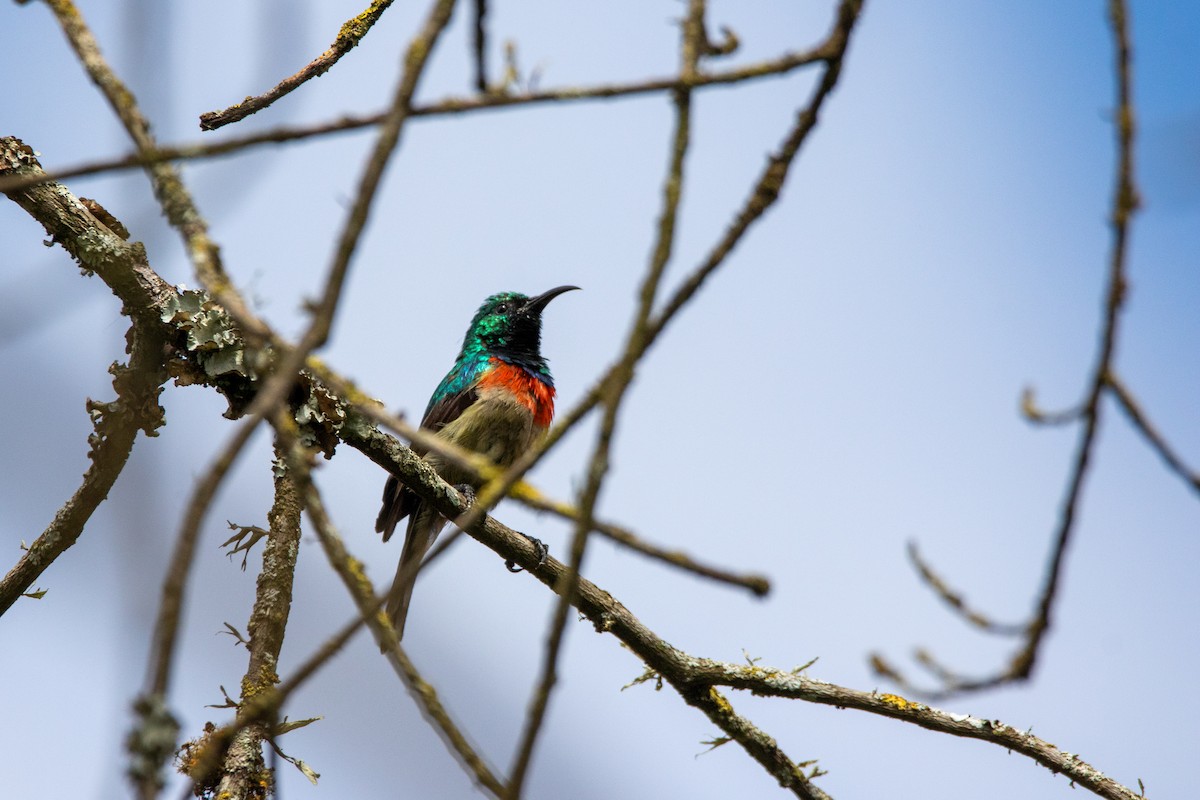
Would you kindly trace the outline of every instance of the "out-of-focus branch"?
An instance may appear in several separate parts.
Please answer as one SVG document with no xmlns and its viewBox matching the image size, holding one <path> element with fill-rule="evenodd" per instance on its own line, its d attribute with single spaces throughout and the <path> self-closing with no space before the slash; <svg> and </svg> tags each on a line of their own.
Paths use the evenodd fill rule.
<svg viewBox="0 0 1200 800">
<path fill-rule="evenodd" d="M 144 161 L 158 201 L 171 225 L 179 230 L 198 278 L 212 295 L 237 321 L 247 339 L 257 344 L 266 338 L 268 331 L 233 288 L 224 271 L 216 244 L 209 237 L 207 224 L 200 214 L 174 166 L 153 159 L 158 147 L 132 93 L 106 62 L 92 33 L 72 0 L 46 0 L 85 70 L 104 96 L 120 120 L 136 146 L 139 158 Z"/>
<path fill-rule="evenodd" d="M 1169 469 L 1175 473 L 1195 491 L 1200 492 L 1200 474 L 1190 469 L 1169 444 L 1164 437 L 1150 421 L 1128 389 L 1115 373 L 1111 370 L 1104 376 L 1107 387 L 1116 399 L 1120 407 L 1136 428 L 1159 455 Z"/>
<path fill-rule="evenodd" d="M 525 727 L 515 757 L 505 797 L 514 800 L 520 797 L 537 738 L 543 725 L 551 693 L 557 681 L 557 666 L 572 600 L 579 581 L 587 543 L 594 526 L 595 507 L 608 469 L 611 444 L 621 403 L 632 379 L 645 333 L 645 326 L 673 247 L 676 221 L 684 177 L 684 163 L 690 140 L 691 89 L 679 89 L 674 94 L 675 126 L 671 142 L 657 237 L 639 295 L 638 306 L 624 352 L 603 400 L 604 412 L 588 470 L 585 485 L 580 491 L 577 504 L 580 512 L 571 541 L 570 566 L 548 629 L 540 679 L 530 699 Z M 695 75 L 705 41 L 705 0 L 689 0 L 688 12 L 682 26 L 680 76 L 685 79 Z"/>
<path fill-rule="evenodd" d="M 434 687 L 423 678 L 400 645 L 370 581 L 366 576 L 360 561 L 351 555 L 327 514 L 316 487 L 309 485 L 307 492 L 308 514 L 331 564 L 348 589 L 363 619 L 381 645 L 385 645 L 388 661 L 416 701 L 424 716 L 438 733 L 467 773 L 473 777 L 477 784 L 495 797 L 501 794 L 503 785 L 442 704 Z"/>
<path fill-rule="evenodd" d="M 123 312 L 132 319 L 127 338 L 128 365 L 113 364 L 110 368 L 117 397 L 113 402 L 88 401 L 87 410 L 93 420 L 94 432 L 88 437 L 90 464 L 78 489 L 56 514 L 50 525 L 34 540 L 16 564 L 0 582 L 0 616 L 5 612 L 59 556 L 76 542 L 95 509 L 104 501 L 125 465 L 139 430 L 152 437 L 165 420 L 157 398 L 167 377 L 163 354 L 165 336 L 154 311 L 157 296 L 142 245 L 126 241 L 119 232 L 125 229 L 96 202 L 78 200 L 58 184 L 42 183 L 7 195 L 44 226 L 52 241 L 61 244 L 87 274 L 98 274 L 124 302 L 122 294 L 136 296 L 143 304 L 123 302 Z M 43 174 L 31 148 L 11 136 L 0 138 L 0 176 Z"/>
<path fill-rule="evenodd" d="M 1008 636 L 1019 636 L 1025 629 L 1024 624 L 998 623 L 967 604 L 961 593 L 951 588 L 928 564 L 922 557 L 915 542 L 909 541 L 907 548 L 907 553 L 911 562 L 922 578 L 923 582 L 966 621 L 985 632 Z"/>
<path fill-rule="evenodd" d="M 150 691 L 155 694 L 166 694 L 186 581 L 204 517 L 218 488 L 249 440 L 259 421 L 281 404 L 294 382 L 297 371 L 311 350 L 326 338 L 354 248 L 386 162 L 397 142 L 409 100 L 435 41 L 448 21 L 454 0 L 438 0 L 424 27 L 409 47 L 392 112 L 380 133 L 380 140 L 371 158 L 320 303 L 315 312 L 313 321 L 296 347 L 276 346 L 282 352 L 274 372 L 258 391 L 246 412 L 246 418 L 198 483 L 188 505 L 164 586 L 152 653 L 153 672 Z"/>
<path fill-rule="evenodd" d="M 488 8 L 486 0 L 474 0 L 473 6 L 474 14 L 473 40 L 474 72 L 474 82 L 476 90 L 480 93 L 488 92 L 487 67 L 487 31 L 486 20 Z"/>
<path fill-rule="evenodd" d="M 773 155 L 728 229 L 703 261 L 672 295 L 663 309 L 648 321 L 645 336 L 640 339 L 641 355 L 646 352 L 675 316 L 697 292 L 705 279 L 721 265 L 747 232 L 777 200 L 791 163 L 803 142 L 815 127 L 822 105 L 836 85 L 853 30 L 862 10 L 862 0 L 842 0 L 838 8 L 833 29 L 825 41 L 811 52 L 819 55 L 805 62 L 820 61 L 825 63 L 826 69 L 808 104 L 800 112 L 794 126 L 777 153 Z M 477 516 L 508 493 L 523 477 L 563 436 L 600 403 L 621 369 L 622 360 L 617 360 L 592 386 L 576 406 L 568 410 L 541 440 L 513 464 L 504 475 L 486 483 L 478 493 L 478 501 L 466 518 L 454 521 L 461 526 L 470 526 Z M 697 85 L 695 81 L 679 81 L 673 84 L 681 88 Z"/>
<path fill-rule="evenodd" d="M 601 520 L 593 519 L 592 523 L 594 532 L 633 551 L 704 578 L 747 589 L 759 597 L 765 597 L 771 590 L 770 580 L 764 575 L 753 573 L 738 573 L 720 566 L 703 563 L 682 550 L 666 548 L 645 540 L 626 528 Z M 576 521 L 582 520 L 582 513 L 574 506 L 559 502 L 519 485 L 513 489 L 513 495 L 529 507 L 550 512 L 565 519 Z"/>
<path fill-rule="evenodd" d="M 464 114 L 493 109 L 545 104 L 618 99 L 662 92 L 730 85 L 772 76 L 782 76 L 802 67 L 823 62 L 836 53 L 828 40 L 817 47 L 806 51 L 786 53 L 774 59 L 720 71 L 699 73 L 688 81 L 676 76 L 628 83 L 572 87 L 516 93 L 491 93 L 465 98 L 449 98 L 429 104 L 411 107 L 410 116 L 416 118 Z M 215 142 L 203 142 L 174 146 L 158 146 L 121 157 L 88 163 L 55 171 L 47 177 L 52 180 L 140 167 L 162 162 L 205 159 L 226 155 L 259 145 L 284 143 L 350 131 L 378 125 L 386 119 L 387 111 L 363 116 L 344 115 L 337 120 L 303 126 L 283 127 Z M 29 185 L 32 178 L 0 180 L 0 192 Z"/>
<path fill-rule="evenodd" d="M 241 120 L 267 107 L 311 79 L 319 77 L 329 71 L 342 57 L 359 44 L 374 24 L 391 4 L 393 0 L 373 0 L 368 8 L 342 25 L 335 39 L 328 49 L 295 74 L 288 77 L 264 94 L 250 97 L 223 110 L 204 113 L 200 117 L 200 129 L 213 130 Z"/>
<path fill-rule="evenodd" d="M 942 697 L 963 692 L 979 690 L 1028 679 L 1032 673 L 1044 635 L 1052 624 L 1052 613 L 1092 454 L 1101 417 L 1101 396 L 1109 385 L 1126 287 L 1125 269 L 1130 222 L 1139 205 L 1134 179 L 1133 159 L 1135 130 L 1131 72 L 1130 41 L 1127 10 L 1123 0 L 1110 0 L 1108 10 L 1113 33 L 1116 82 L 1116 119 L 1117 161 L 1110 218 L 1112 241 L 1099 343 L 1085 399 L 1079 410 L 1051 416 L 1051 422 L 1065 421 L 1077 415 L 1082 425 L 1059 514 L 1052 553 L 1034 613 L 1020 629 L 1024 639 L 1019 649 L 1001 670 L 978 679 L 960 678 L 926 652 L 921 660 L 941 678 L 942 686 L 922 693 L 931 697 Z M 872 661 L 878 673 L 912 686 L 896 669 L 874 654 Z M 1032 395 L 1027 392 L 1027 407 L 1032 408 Z"/>
</svg>

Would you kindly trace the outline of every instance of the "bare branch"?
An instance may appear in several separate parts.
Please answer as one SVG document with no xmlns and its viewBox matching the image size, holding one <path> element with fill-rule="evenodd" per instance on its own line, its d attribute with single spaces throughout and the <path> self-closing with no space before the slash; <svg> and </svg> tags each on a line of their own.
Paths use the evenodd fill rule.
<svg viewBox="0 0 1200 800">
<path fill-rule="evenodd" d="M 799 68 L 826 61 L 832 51 L 826 42 L 810 50 L 786 53 L 774 59 L 718 72 L 699 73 L 692 79 L 687 81 L 674 77 L 627 83 L 562 88 L 509 94 L 493 92 L 468 98 L 449 98 L 426 105 L 411 108 L 409 116 L 416 118 L 464 114 L 495 109 L 543 104 L 619 99 L 670 91 L 732 85 L 767 77 L 785 75 Z M 337 120 L 304 126 L 284 127 L 216 142 L 207 142 L 149 148 L 121 157 L 89 163 L 52 172 L 47 179 L 55 180 L 146 166 L 167 161 L 198 160 L 228 155 L 258 145 L 284 143 L 356 130 L 381 124 L 387 116 L 387 111 L 363 116 L 344 115 Z M 31 185 L 36 180 L 32 178 L 0 178 L 0 192 Z"/>
<path fill-rule="evenodd" d="M 57 183 L 42 183 L 7 195 L 43 225 L 52 240 L 62 245 L 86 273 L 99 275 L 123 301 L 123 312 L 133 320 L 126 336 L 129 364 L 110 366 L 117 398 L 110 402 L 87 401 L 87 410 L 93 421 L 94 431 L 88 438 L 90 464 L 78 489 L 56 514 L 50 525 L 33 542 L 0 583 L 0 616 L 10 608 L 58 557 L 76 542 L 98 505 L 105 500 L 125 465 L 139 430 L 152 437 L 165 420 L 157 398 L 167 377 L 163 356 L 165 339 L 163 327 L 153 312 L 158 296 L 153 285 L 144 279 L 150 272 L 142 244 L 126 242 L 113 228 L 124 229 L 95 202 L 78 200 Z M 0 139 L 0 175 L 44 175 L 31 149 L 15 138 L 4 137 Z M 126 297 L 137 297 L 138 304 L 128 303 Z M 107 217 L 107 225 L 97 215 Z"/>
<path fill-rule="evenodd" d="M 1098 349 L 1085 400 L 1079 409 L 1048 416 L 1034 410 L 1031 395 L 1024 403 L 1027 416 L 1039 421 L 1058 423 L 1077 417 L 1083 422 L 1059 512 L 1052 553 L 1034 614 L 1022 627 L 1024 641 L 1005 667 L 991 675 L 976 679 L 960 679 L 931 655 L 924 654 L 923 661 L 938 674 L 954 679 L 928 695 L 939 697 L 1027 680 L 1032 673 L 1044 635 L 1051 625 L 1054 605 L 1101 418 L 1101 395 L 1109 385 L 1126 285 L 1125 269 L 1130 222 L 1140 203 L 1134 181 L 1133 159 L 1135 130 L 1132 91 L 1130 44 L 1127 9 L 1123 0 L 1109 0 L 1109 17 L 1113 32 L 1117 97 L 1116 125 L 1117 157 L 1110 220 L 1113 236 L 1108 265 L 1108 276 Z M 873 659 L 892 678 L 899 674 L 876 655 Z"/>
<path fill-rule="evenodd" d="M 307 510 L 330 562 L 342 579 L 359 609 L 361 617 L 381 644 L 386 644 L 388 661 L 409 690 L 425 717 L 439 734 L 467 773 L 473 777 L 477 784 L 495 796 L 501 796 L 503 785 L 441 703 L 435 688 L 422 677 L 400 645 L 386 615 L 379 611 L 383 598 L 377 596 L 359 561 L 349 554 L 342 539 L 329 519 L 316 488 L 310 484 L 307 490 Z"/>
<path fill-rule="evenodd" d="M 852 709 L 903 721 L 937 732 L 985 741 L 1028 757 L 1054 772 L 1063 774 L 1082 787 L 1100 796 L 1117 800 L 1131 800 L 1141 796 L 1104 775 L 1075 754 L 1064 752 L 1052 744 L 997 720 L 990 720 L 944 711 L 891 694 L 870 693 L 836 686 L 792 672 L 754 665 L 750 667 L 698 659 L 692 662 L 693 678 L 699 684 L 718 685 L 747 690 L 758 696 L 788 697 L 840 708 Z"/>
<path fill-rule="evenodd" d="M 319 77 L 329 71 L 333 65 L 358 44 L 391 4 L 393 0 L 373 0 L 368 8 L 342 25 L 334 41 L 327 50 L 294 75 L 290 76 L 262 95 L 250 97 L 223 110 L 204 113 L 200 117 L 200 129 L 213 130 L 241 120 L 269 106 L 282 97 L 288 94 L 309 80 Z"/>
<path fill-rule="evenodd" d="M 968 606 L 962 595 L 948 586 L 945 582 L 922 558 L 915 542 L 910 541 L 906 549 L 911 562 L 920 574 L 923 582 L 966 621 L 978 628 L 987 632 L 1007 636 L 1018 636 L 1025 630 L 1024 624 L 999 623 L 992 620 L 981 612 Z"/>
<path fill-rule="evenodd" d="M 198 278 L 213 296 L 237 321 L 243 332 L 251 341 L 258 342 L 266 338 L 267 329 L 250 311 L 225 274 L 216 244 L 209 238 L 207 226 L 173 166 L 152 158 L 158 147 L 132 93 L 105 61 L 93 35 L 72 0 L 47 0 L 74 51 L 90 77 L 100 90 L 128 132 L 146 166 L 155 194 L 169 222 L 180 231 Z"/>
<path fill-rule="evenodd" d="M 634 321 L 616 376 L 604 398 L 604 414 L 588 471 L 586 484 L 580 492 L 578 504 L 580 513 L 571 542 L 570 568 L 547 633 L 540 680 L 530 699 L 526 722 L 505 795 L 510 800 L 518 800 L 557 677 L 557 666 L 571 603 L 579 578 L 589 536 L 594 527 L 594 512 L 603 480 L 607 472 L 612 438 L 621 402 L 632 379 L 636 362 L 644 348 L 645 325 L 651 313 L 658 287 L 672 251 L 676 219 L 682 191 L 685 159 L 690 139 L 691 90 L 681 89 L 675 92 L 675 127 L 670 147 L 669 164 L 663 192 L 663 204 L 656 241 L 640 293 Z M 705 0 L 690 0 L 682 32 L 681 77 L 694 76 L 706 39 L 704 28 Z"/>
<path fill-rule="evenodd" d="M 276 470 L 274 482 L 275 499 L 268 516 L 270 535 L 263 553 L 263 566 L 258 578 L 254 607 L 248 625 L 250 658 L 242 683 L 240 696 L 243 700 L 273 688 L 278 681 L 278 662 L 290 611 L 296 560 L 299 552 L 301 503 L 300 490 L 291 468 Z M 253 797 L 252 789 L 259 786 L 265 766 L 262 749 L 263 741 L 272 737 L 271 725 L 258 722 L 244 726 L 234 737 L 226 754 L 216 790 L 218 796 Z M 275 451 L 277 458 L 283 458 L 284 450 L 277 440 Z"/>
<path fill-rule="evenodd" d="M 1193 490 L 1200 492 L 1200 474 L 1188 468 L 1162 435 L 1150 422 L 1135 399 L 1124 384 L 1111 369 L 1105 376 L 1106 384 L 1116 398 L 1119 405 L 1136 428 L 1157 452 L 1169 469 L 1190 485 Z"/>
<path fill-rule="evenodd" d="M 475 88 L 480 93 L 485 93 L 489 90 L 487 78 L 487 29 L 486 24 L 487 10 L 487 0 L 474 0 L 473 50 L 475 70 Z"/>
<path fill-rule="evenodd" d="M 627 529 L 611 523 L 594 519 L 592 524 L 594 532 L 636 552 L 669 565 L 715 581 L 745 588 L 762 598 L 770 592 L 771 586 L 769 579 L 765 575 L 736 573 L 723 567 L 702 563 L 682 550 L 666 548 L 643 539 Z M 529 507 L 549 512 L 566 519 L 578 521 L 584 517 L 575 506 L 555 501 L 520 483 L 509 494 Z"/>
</svg>

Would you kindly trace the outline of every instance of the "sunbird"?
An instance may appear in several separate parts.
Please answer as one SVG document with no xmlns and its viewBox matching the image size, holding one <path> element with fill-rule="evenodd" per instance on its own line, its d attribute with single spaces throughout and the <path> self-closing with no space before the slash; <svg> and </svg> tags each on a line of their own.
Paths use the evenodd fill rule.
<svg viewBox="0 0 1200 800">
<path fill-rule="evenodd" d="M 551 299 L 579 287 L 565 284 L 533 297 L 514 292 L 496 293 L 485 300 L 472 319 L 456 361 L 431 396 L 420 426 L 467 450 L 481 454 L 503 469 L 511 465 L 544 435 L 553 418 L 556 391 L 549 367 L 540 350 L 542 314 Z M 376 528 L 387 542 L 402 519 L 409 519 L 397 572 L 385 606 L 398 637 L 402 637 L 419 563 L 423 560 L 447 520 L 392 474 L 386 482 Z M 414 445 L 414 451 L 425 459 L 445 481 L 461 489 L 470 499 L 481 484 L 477 476 L 435 453 Z"/>
</svg>

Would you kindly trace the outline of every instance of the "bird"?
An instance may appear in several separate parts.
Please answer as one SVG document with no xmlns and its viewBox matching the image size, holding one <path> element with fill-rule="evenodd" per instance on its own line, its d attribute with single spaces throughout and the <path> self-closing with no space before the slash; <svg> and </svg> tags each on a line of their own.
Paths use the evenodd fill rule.
<svg viewBox="0 0 1200 800">
<path fill-rule="evenodd" d="M 551 372 L 540 348 L 543 311 L 552 299 L 580 287 L 565 284 L 532 297 L 512 291 L 490 295 L 479 307 L 469 325 L 456 361 L 429 399 L 420 427 L 462 448 L 484 455 L 498 467 L 507 468 L 543 437 L 553 418 L 556 392 Z M 447 520 L 393 474 L 386 483 L 375 529 L 388 542 L 399 522 L 407 517 L 407 530 L 395 578 L 385 605 L 398 639 L 402 638 L 418 567 Z M 470 502 L 481 483 L 476 475 L 436 453 L 414 445 L 414 452 L 421 456 L 448 482 L 464 493 Z"/>
</svg>

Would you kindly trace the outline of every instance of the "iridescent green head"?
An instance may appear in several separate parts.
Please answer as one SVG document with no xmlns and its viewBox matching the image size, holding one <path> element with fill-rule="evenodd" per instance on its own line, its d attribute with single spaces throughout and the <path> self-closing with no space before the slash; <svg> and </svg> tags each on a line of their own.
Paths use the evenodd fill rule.
<svg viewBox="0 0 1200 800">
<path fill-rule="evenodd" d="M 463 342 L 463 356 L 481 350 L 489 354 L 516 361 L 532 359 L 540 360 L 541 315 L 547 304 L 558 295 L 580 287 L 568 286 L 557 287 L 534 297 L 514 292 L 505 292 L 489 296 L 476 312 Z"/>
</svg>

